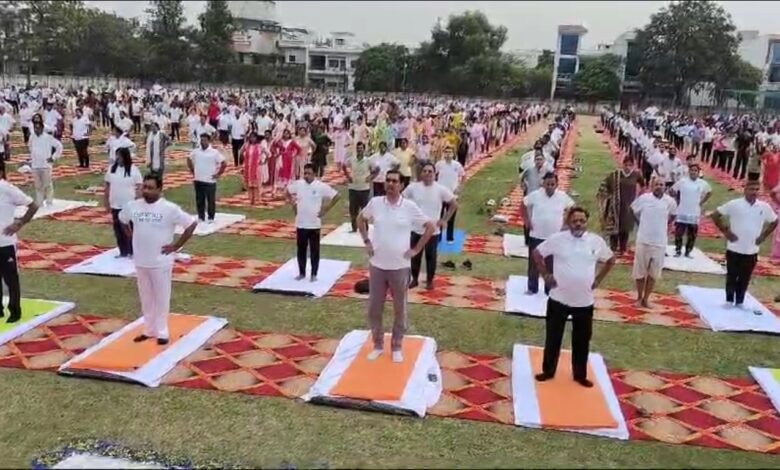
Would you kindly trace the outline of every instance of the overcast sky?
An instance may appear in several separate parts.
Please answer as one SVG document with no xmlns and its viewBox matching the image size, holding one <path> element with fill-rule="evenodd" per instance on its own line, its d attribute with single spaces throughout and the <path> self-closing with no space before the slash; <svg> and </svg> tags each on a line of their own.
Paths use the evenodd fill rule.
<svg viewBox="0 0 780 470">
<path fill-rule="evenodd" d="M 599 43 L 612 42 L 621 32 L 645 25 L 650 15 L 669 2 L 659 1 L 636 1 L 504 2 L 482 1 L 475 2 L 441 1 L 278 1 L 276 8 L 277 20 L 286 26 L 306 27 L 324 35 L 331 31 L 352 31 L 360 42 L 376 43 L 383 42 L 396 42 L 412 46 L 430 37 L 430 30 L 438 18 L 446 19 L 449 15 L 471 9 L 479 9 L 487 15 L 491 23 L 505 25 L 508 30 L 507 50 L 520 50 L 553 48 L 558 24 L 584 24 L 589 30 L 582 46 L 593 49 Z M 780 33 L 780 2 L 738 1 L 721 2 L 731 14 L 738 29 L 755 29 L 763 33 Z M 85 3 L 128 17 L 144 16 L 148 1 L 88 1 Z M 184 1 L 188 20 L 194 24 L 198 15 L 204 7 L 206 1 Z"/>
</svg>

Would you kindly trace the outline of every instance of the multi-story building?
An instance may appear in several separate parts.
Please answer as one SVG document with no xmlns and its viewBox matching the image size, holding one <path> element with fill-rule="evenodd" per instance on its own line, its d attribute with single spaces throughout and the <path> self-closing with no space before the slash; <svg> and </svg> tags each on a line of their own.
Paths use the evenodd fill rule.
<svg viewBox="0 0 780 470">
<path fill-rule="evenodd" d="M 780 34 L 760 34 L 759 31 L 750 30 L 738 32 L 740 40 L 738 52 L 742 59 L 761 70 L 763 79 L 759 86 L 756 103 L 757 107 L 780 110 Z"/>
<path fill-rule="evenodd" d="M 573 77 L 579 69 L 580 63 L 580 52 L 581 40 L 588 30 L 584 25 L 559 25 L 557 33 L 550 97 L 552 99 L 558 94 L 566 94 L 571 91 L 571 86 Z"/>
</svg>

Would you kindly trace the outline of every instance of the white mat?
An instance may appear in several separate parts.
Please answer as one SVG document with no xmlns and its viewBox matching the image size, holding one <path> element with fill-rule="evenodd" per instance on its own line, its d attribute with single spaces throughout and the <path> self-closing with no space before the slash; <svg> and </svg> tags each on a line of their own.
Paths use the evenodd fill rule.
<svg viewBox="0 0 780 470">
<path fill-rule="evenodd" d="M 167 468 L 162 465 L 150 462 L 139 462 L 123 458 L 113 457 L 98 455 L 87 452 L 88 453 L 75 453 L 62 460 L 51 467 L 52 469 L 59 470 L 94 469 L 98 468 L 103 469 L 162 469 Z"/>
<path fill-rule="evenodd" d="M 420 337 L 424 339 L 424 344 L 421 350 L 404 393 L 399 401 L 380 401 L 376 403 L 381 406 L 414 412 L 419 417 L 424 417 L 428 408 L 432 407 L 438 402 L 442 392 L 442 377 L 440 367 L 436 355 L 437 346 L 434 339 L 427 337 Z M 329 362 L 321 372 L 307 394 L 302 397 L 305 401 L 310 401 L 320 398 L 336 399 L 340 398 L 329 394 L 334 387 L 359 353 L 371 332 L 363 330 L 354 330 L 343 337 Z"/>
<path fill-rule="evenodd" d="M 512 383 L 513 405 L 515 417 L 515 425 L 533 428 L 541 428 L 541 419 L 536 396 L 534 372 L 529 351 L 530 347 L 522 344 L 515 344 L 513 350 L 512 373 Z M 613 418 L 618 424 L 617 428 L 587 429 L 563 429 L 563 430 L 623 440 L 629 440 L 629 433 L 605 364 L 601 355 L 597 353 L 589 353 L 589 362 L 601 388 Z M 576 396 L 570 398 L 576 401 Z"/>
<path fill-rule="evenodd" d="M 718 263 L 710 258 L 698 248 L 694 248 L 691 254 L 691 259 L 683 255 L 679 257 L 674 257 L 675 250 L 674 246 L 669 245 L 667 249 L 664 261 L 664 269 L 678 271 L 697 273 L 724 275 L 727 271 Z"/>
<path fill-rule="evenodd" d="M 36 219 L 47 217 L 57 213 L 63 212 L 82 207 L 95 207 L 99 204 L 95 201 L 82 201 L 68 200 L 54 199 L 52 206 L 41 205 L 33 218 Z M 26 207 L 17 207 L 14 215 L 18 218 L 23 216 L 26 211 Z"/>
<path fill-rule="evenodd" d="M 337 260 L 321 259 L 316 282 L 311 282 L 309 278 L 311 274 L 311 267 L 310 260 L 307 260 L 306 278 L 299 280 L 294 279 L 299 275 L 297 259 L 293 257 L 262 281 L 254 286 L 253 290 L 295 294 L 317 297 L 323 297 L 350 268 L 350 262 Z"/>
<path fill-rule="evenodd" d="M 337 246 L 356 247 L 361 248 L 365 246 L 362 239 L 359 230 L 351 234 L 351 224 L 348 222 L 342 224 L 336 229 L 329 233 L 321 239 L 321 245 Z M 369 237 L 371 237 L 373 233 L 373 226 L 369 224 Z"/>
<path fill-rule="evenodd" d="M 226 319 L 208 316 L 206 321 L 170 346 L 146 364 L 132 372 L 124 371 L 100 372 L 84 370 L 69 370 L 70 365 L 78 362 L 129 332 L 142 326 L 143 322 L 141 317 L 110 335 L 65 363 L 59 368 L 59 372 L 66 375 L 83 376 L 120 380 L 141 384 L 150 387 L 156 387 L 160 385 L 160 380 L 180 362 L 199 348 L 228 323 Z"/>
<path fill-rule="evenodd" d="M 548 297 L 544 292 L 544 283 L 543 279 L 539 279 L 539 290 L 536 295 L 527 295 L 527 276 L 510 275 L 506 284 L 505 301 L 505 312 L 512 313 L 517 313 L 539 317 L 545 317 Z"/>
<path fill-rule="evenodd" d="M 51 310 L 42 314 L 24 321 L 24 317 L 13 329 L 0 333 L 0 346 L 17 338 L 23 335 L 29 331 L 61 315 L 70 311 L 75 308 L 75 304 L 71 302 L 65 302 L 37 299 L 28 299 L 22 298 L 22 307 L 24 310 L 24 300 L 32 300 L 38 302 L 44 302 L 51 305 Z M 1 299 L 4 306 L 8 305 L 9 298 L 6 296 Z"/>
<path fill-rule="evenodd" d="M 744 304 L 748 309 L 725 308 L 725 289 L 699 287 L 695 286 L 681 285 L 678 288 L 682 297 L 687 301 L 692 308 L 713 331 L 749 331 L 775 333 L 780 333 L 780 319 L 772 312 L 763 305 L 749 293 L 746 294 Z M 754 313 L 760 311 L 760 315 Z"/>
<path fill-rule="evenodd" d="M 194 233 L 197 236 L 207 236 L 219 231 L 229 226 L 247 219 L 245 215 L 240 214 L 220 213 L 216 213 L 215 216 L 214 222 L 210 224 L 206 222 L 199 222 Z M 176 233 L 179 234 L 183 233 L 185 227 L 176 227 Z"/>
<path fill-rule="evenodd" d="M 65 269 L 64 272 L 70 274 L 84 274 L 123 277 L 134 277 L 136 272 L 134 263 L 131 258 L 116 258 L 119 254 L 118 248 L 113 248 L 93 257 Z M 191 259 L 190 255 L 178 252 L 175 256 L 176 261 L 185 262 Z"/>
<path fill-rule="evenodd" d="M 750 366 L 749 370 L 752 376 L 759 384 L 770 400 L 778 412 L 780 412 L 780 384 L 773 374 L 771 369 L 754 367 Z"/>
<path fill-rule="evenodd" d="M 504 256 L 511 257 L 518 257 L 529 258 L 529 250 L 525 243 L 524 235 L 504 234 L 503 239 L 503 246 Z"/>
</svg>

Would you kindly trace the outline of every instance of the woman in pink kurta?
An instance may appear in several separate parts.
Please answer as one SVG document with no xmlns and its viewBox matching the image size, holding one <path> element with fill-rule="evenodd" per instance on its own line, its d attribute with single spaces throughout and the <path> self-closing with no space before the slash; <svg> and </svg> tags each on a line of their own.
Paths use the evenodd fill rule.
<svg viewBox="0 0 780 470">
<path fill-rule="evenodd" d="M 763 188 L 765 191 L 770 192 L 780 184 L 780 149 L 770 145 L 769 147 L 761 157 L 763 169 Z"/>
<path fill-rule="evenodd" d="M 262 153 L 257 134 L 253 132 L 249 135 L 248 142 L 242 147 L 241 152 L 243 159 L 243 170 L 244 184 L 247 189 L 251 205 L 255 205 L 257 198 L 261 181 L 261 165 Z"/>
<path fill-rule="evenodd" d="M 771 261 L 776 264 L 780 264 L 780 225 L 775 230 L 772 247 L 770 258 Z M 771 194 L 773 202 L 774 209 L 780 217 L 780 184 L 774 188 Z"/>
<path fill-rule="evenodd" d="M 349 118 L 343 118 L 342 127 L 336 129 L 332 139 L 334 143 L 334 159 L 336 164 L 341 167 L 347 159 L 349 146 L 352 144 L 352 138 L 350 134 L 350 123 Z"/>
<path fill-rule="evenodd" d="M 282 138 L 279 144 L 281 152 L 281 167 L 278 172 L 278 186 L 285 189 L 292 180 L 294 175 L 295 160 L 300 151 L 300 147 L 292 138 L 289 130 L 285 129 L 282 134 Z"/>
</svg>

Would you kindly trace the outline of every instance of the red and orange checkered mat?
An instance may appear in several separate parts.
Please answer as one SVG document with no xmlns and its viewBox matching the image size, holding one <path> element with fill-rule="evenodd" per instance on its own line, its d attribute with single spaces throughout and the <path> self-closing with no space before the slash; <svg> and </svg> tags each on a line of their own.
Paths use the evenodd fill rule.
<svg viewBox="0 0 780 470">
<path fill-rule="evenodd" d="M 724 449 L 780 454 L 780 417 L 758 384 L 747 378 L 731 378 L 646 371 L 613 370 L 610 376 L 632 439 Z M 329 361 L 339 341 L 312 335 L 243 331 L 226 328 L 215 335 L 201 348 L 176 366 L 163 380 L 165 386 L 294 399 L 306 393 Z M 437 353 L 442 372 L 443 392 L 440 401 L 428 412 L 433 416 L 513 425 L 514 421 L 511 385 L 511 358 L 489 354 L 471 354 L 444 350 Z M 68 360 L 127 324 L 125 320 L 78 314 L 65 314 L 0 347 L 0 367 L 37 371 L 54 371 Z"/>
</svg>

